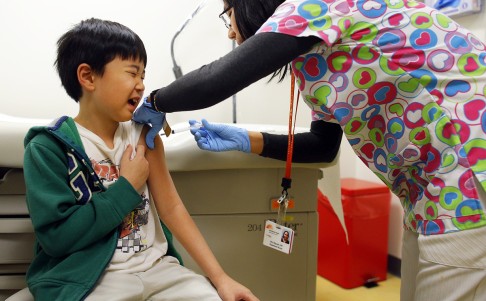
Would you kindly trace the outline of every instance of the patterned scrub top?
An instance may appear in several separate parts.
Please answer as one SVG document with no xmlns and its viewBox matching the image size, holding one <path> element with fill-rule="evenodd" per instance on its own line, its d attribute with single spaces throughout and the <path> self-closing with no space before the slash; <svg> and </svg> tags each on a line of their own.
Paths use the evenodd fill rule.
<svg viewBox="0 0 486 301">
<path fill-rule="evenodd" d="M 484 210 L 478 198 L 478 189 L 486 189 L 486 46 L 471 33 L 443 14 L 414 0 L 288 0 L 282 4 L 260 29 L 259 32 L 275 32 L 296 36 L 317 36 L 323 40 L 310 51 L 294 59 L 292 65 L 302 97 L 311 108 L 315 119 L 339 123 L 356 154 L 400 199 L 405 212 L 404 223 L 406 228 L 422 234 L 438 234 L 486 226 Z M 474 176 L 481 185 L 475 185 Z"/>
</svg>

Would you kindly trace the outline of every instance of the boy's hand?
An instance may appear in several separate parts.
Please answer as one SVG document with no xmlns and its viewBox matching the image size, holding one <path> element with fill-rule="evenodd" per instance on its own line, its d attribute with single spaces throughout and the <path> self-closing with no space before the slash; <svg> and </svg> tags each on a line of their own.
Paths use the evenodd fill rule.
<svg viewBox="0 0 486 301">
<path fill-rule="evenodd" d="M 234 280 L 225 274 L 217 281 L 219 283 L 214 283 L 217 289 L 219 295 L 223 301 L 259 301 L 259 299 L 247 288 Z"/>
<path fill-rule="evenodd" d="M 139 190 L 143 186 L 147 180 L 149 173 L 149 166 L 148 162 L 145 157 L 145 147 L 142 145 L 137 145 L 135 154 L 132 159 L 133 146 L 129 144 L 123 154 L 120 164 L 120 175 L 127 179 L 132 186 L 133 186 L 135 190 Z"/>
</svg>

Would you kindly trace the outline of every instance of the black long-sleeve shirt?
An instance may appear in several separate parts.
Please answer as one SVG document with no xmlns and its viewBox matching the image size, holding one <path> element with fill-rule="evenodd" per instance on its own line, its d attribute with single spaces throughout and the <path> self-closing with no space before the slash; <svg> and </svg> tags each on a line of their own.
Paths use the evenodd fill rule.
<svg viewBox="0 0 486 301">
<path fill-rule="evenodd" d="M 281 68 L 298 56 L 309 51 L 311 47 L 321 41 L 316 37 L 297 37 L 275 33 L 261 33 L 251 37 L 225 56 L 185 75 L 169 85 L 158 90 L 155 96 L 156 106 L 160 111 L 167 112 L 185 111 L 206 108 L 214 105 L 224 100 L 253 83 Z M 338 153 L 343 131 L 339 125 L 322 121 L 312 121 L 310 132 L 296 134 L 294 138 L 294 146 L 293 161 L 305 163 L 318 162 L 331 162 Z M 263 133 L 264 141 L 263 156 L 282 160 L 286 159 L 288 135 L 278 135 Z"/>
</svg>

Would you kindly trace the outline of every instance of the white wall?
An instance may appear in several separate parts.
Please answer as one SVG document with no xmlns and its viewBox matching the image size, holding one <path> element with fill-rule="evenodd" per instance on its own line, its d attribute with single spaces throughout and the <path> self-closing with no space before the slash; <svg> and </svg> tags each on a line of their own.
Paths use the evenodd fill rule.
<svg viewBox="0 0 486 301">
<path fill-rule="evenodd" d="M 52 0 L 41 1 L 31 0 L 15 0 L 0 3 L 0 34 L 3 72 L 0 72 L 0 81 L 2 85 L 0 92 L 0 113 L 24 117 L 53 118 L 63 114 L 76 115 L 78 105 L 65 94 L 53 66 L 57 39 L 74 24 L 83 19 L 94 17 L 116 21 L 128 26 L 136 32 L 144 41 L 148 54 L 148 63 L 145 80 L 147 91 L 166 85 L 175 79 L 172 70 L 172 61 L 170 53 L 170 44 L 174 35 L 200 2 L 200 0 L 180 0 L 176 6 L 172 0 L 153 1 L 143 6 L 127 0 L 97 0 L 74 1 Z M 207 0 L 206 5 L 189 23 L 175 40 L 175 59 L 185 73 L 222 56 L 232 50 L 232 43 L 227 37 L 227 31 L 218 16 L 222 9 L 222 0 Z M 238 122 L 287 123 L 288 106 L 282 106 L 281 102 L 288 102 L 288 89 L 279 87 L 273 82 L 268 90 L 265 79 L 237 95 Z M 171 114 L 168 118 L 172 123 L 185 121 L 189 118 L 198 118 L 205 117 L 212 121 L 232 122 L 232 101 L 228 100 L 211 108 L 199 111 Z M 308 126 L 309 109 L 303 105 L 300 110 L 301 114 L 297 121 L 299 126 Z M 288 87 L 288 81 L 278 86 Z"/>
<path fill-rule="evenodd" d="M 146 82 L 148 91 L 174 80 L 169 44 L 173 35 L 195 7 L 198 2 L 193 0 L 184 0 L 184 5 L 174 5 L 172 1 L 152 1 L 150 6 L 135 5 L 133 1 L 97 1 L 93 0 L 75 1 L 49 0 L 45 1 L 23 0 L 2 2 L 0 9 L 0 18 L 3 65 L 5 72 L 1 72 L 0 79 L 3 88 L 0 93 L 1 112 L 9 115 L 52 118 L 62 114 L 75 115 L 78 105 L 65 94 L 53 66 L 57 39 L 74 24 L 83 19 L 91 17 L 114 20 L 126 25 L 138 33 L 144 41 L 149 55 Z M 183 69 L 187 70 L 191 67 L 218 57 L 231 49 L 231 43 L 225 38 L 225 29 L 216 16 L 221 9 L 220 3 L 216 0 L 209 2 L 205 9 L 198 15 L 176 41 L 176 54 Z M 195 27 L 200 32 L 194 36 Z"/>
<path fill-rule="evenodd" d="M 53 66 L 57 39 L 74 24 L 83 19 L 94 17 L 116 21 L 128 26 L 136 32 L 144 41 L 149 56 L 145 83 L 148 91 L 167 84 L 174 80 L 170 50 L 170 44 L 174 35 L 200 2 L 196 0 L 181 0 L 176 3 L 172 0 L 150 1 L 148 5 L 142 5 L 126 0 L 91 0 L 77 1 L 55 0 L 14 0 L 0 3 L 0 32 L 2 67 L 0 74 L 0 113 L 23 117 L 52 118 L 62 115 L 76 115 L 78 105 L 65 94 Z M 222 10 L 222 0 L 208 0 L 206 5 L 187 26 L 176 40 L 175 54 L 176 60 L 184 72 L 190 71 L 223 55 L 232 49 L 232 43 L 227 38 L 227 30 L 217 16 Z M 268 83 L 266 78 L 237 94 L 237 121 L 241 123 L 286 124 L 288 119 L 289 81 Z M 211 121 L 232 122 L 232 100 L 227 101 L 205 110 L 170 114 L 168 118 L 171 123 L 183 122 L 191 118 L 199 119 L 203 117 Z M 341 155 L 341 177 L 351 177 L 379 181 L 354 155 L 347 141 L 343 141 Z M 400 244 L 401 234 L 401 207 L 398 200 L 393 198 L 390 219 L 390 236 L 389 253 L 401 258 Z M 472 31 L 481 39 L 486 40 L 486 29 L 484 25 L 486 9 L 482 13 L 456 19 Z M 301 103 L 297 120 L 297 126 L 305 127 L 309 125 L 311 111 Z"/>
</svg>

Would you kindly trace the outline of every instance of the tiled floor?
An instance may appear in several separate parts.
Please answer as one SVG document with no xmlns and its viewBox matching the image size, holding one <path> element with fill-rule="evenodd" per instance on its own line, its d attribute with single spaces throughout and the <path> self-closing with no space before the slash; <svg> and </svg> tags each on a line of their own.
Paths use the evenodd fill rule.
<svg viewBox="0 0 486 301">
<path fill-rule="evenodd" d="M 360 287 L 351 289 L 344 289 L 337 285 L 319 276 L 317 278 L 316 301 L 399 301 L 400 280 L 401 279 L 388 273 L 387 280 L 378 282 L 378 286 L 371 288 Z"/>
</svg>

